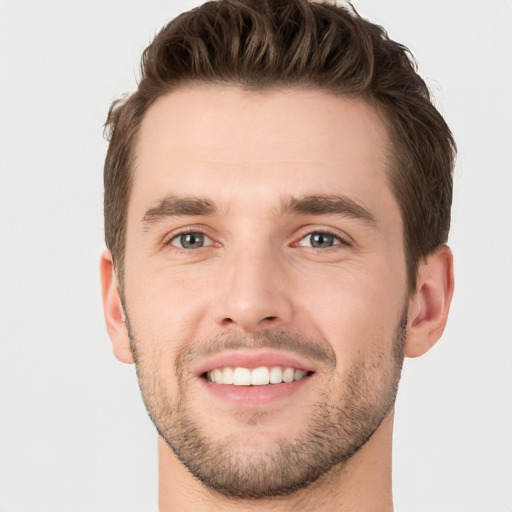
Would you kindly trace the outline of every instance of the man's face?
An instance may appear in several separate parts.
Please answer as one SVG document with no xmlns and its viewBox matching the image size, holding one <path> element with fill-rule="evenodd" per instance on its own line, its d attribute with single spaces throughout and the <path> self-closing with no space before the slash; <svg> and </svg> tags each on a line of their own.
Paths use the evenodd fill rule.
<svg viewBox="0 0 512 512">
<path fill-rule="evenodd" d="M 407 287 L 401 216 L 387 181 L 388 139 L 378 111 L 361 100 L 345 98 L 314 90 L 288 89 L 254 93 L 234 87 L 195 86 L 162 97 L 147 111 L 137 144 L 134 180 L 128 209 L 124 301 L 144 401 L 161 435 L 192 473 L 210 487 L 226 495 L 253 498 L 290 493 L 350 458 L 372 435 L 393 406 L 403 355 Z"/>
</svg>

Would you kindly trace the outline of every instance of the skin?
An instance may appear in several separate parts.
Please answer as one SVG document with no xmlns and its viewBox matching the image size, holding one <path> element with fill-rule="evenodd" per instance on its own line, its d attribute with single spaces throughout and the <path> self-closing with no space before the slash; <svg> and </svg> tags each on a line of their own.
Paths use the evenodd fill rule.
<svg viewBox="0 0 512 512">
<path fill-rule="evenodd" d="M 379 111 L 362 100 L 335 96 L 316 90 L 292 89 L 248 92 L 233 86 L 204 86 L 177 90 L 157 100 L 147 112 L 140 131 L 133 184 L 128 209 L 123 310 L 118 281 L 109 251 L 102 255 L 101 270 L 106 323 L 116 357 L 126 363 L 134 363 L 125 310 L 137 352 L 139 376 L 159 385 L 170 404 L 186 389 L 191 415 L 212 443 L 226 442 L 242 451 L 242 462 L 298 438 L 312 420 L 314 404 L 327 395 L 327 404 L 336 405 L 347 396 L 347 379 L 352 369 L 361 367 L 369 384 L 368 391 L 384 388 L 394 393 L 389 375 L 395 351 L 397 325 L 406 310 L 405 355 L 413 357 L 423 354 L 439 339 L 445 326 L 453 290 L 452 254 L 444 245 L 420 264 L 416 292 L 408 295 L 401 212 L 388 184 L 389 140 Z M 394 405 L 385 403 L 385 418 L 372 436 L 348 461 L 339 464 L 304 489 L 282 496 L 256 500 L 233 500 L 207 489 L 187 471 L 161 436 L 158 443 L 160 474 L 160 511 L 189 510 L 312 510 L 391 511 L 391 442 Z M 193 371 L 207 358 L 200 356 L 182 359 L 185 352 L 206 346 L 209 340 L 231 335 L 249 341 L 268 331 L 282 331 L 311 340 L 331 355 L 330 364 L 314 363 L 315 375 L 296 393 L 275 403 L 238 405 L 213 397 Z M 373 220 L 356 215 L 282 210 L 289 198 L 340 195 L 367 211 Z M 216 209 L 208 215 L 151 215 L 169 196 L 207 199 Z M 181 249 L 179 235 L 185 230 L 206 234 L 205 245 L 197 249 Z M 334 246 L 321 248 L 311 247 L 311 233 L 333 233 Z"/>
</svg>

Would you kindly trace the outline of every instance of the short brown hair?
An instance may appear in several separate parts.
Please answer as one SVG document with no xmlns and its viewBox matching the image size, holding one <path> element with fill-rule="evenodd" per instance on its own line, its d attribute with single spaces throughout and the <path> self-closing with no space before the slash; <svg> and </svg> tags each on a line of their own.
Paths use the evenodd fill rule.
<svg viewBox="0 0 512 512">
<path fill-rule="evenodd" d="M 449 229 L 455 144 L 449 128 L 432 103 L 427 86 L 417 73 L 414 59 L 406 47 L 390 39 L 384 29 L 360 17 L 354 9 L 308 0 L 219 0 L 210 2 L 180 15 L 163 28 L 143 53 L 141 77 L 137 90 L 127 98 L 115 101 L 110 109 L 106 124 L 109 142 L 104 171 L 105 196 L 104 201 L 106 245 L 111 251 L 122 286 L 127 213 L 132 177 L 134 152 L 141 123 L 147 109 L 158 98 L 186 84 L 234 84 L 247 89 L 262 90 L 279 87 L 303 87 L 319 89 L 336 94 L 360 97 L 371 102 L 384 113 L 391 146 L 389 181 L 404 221 L 404 242 L 409 290 L 414 292 L 419 261 L 447 241 Z"/>
</svg>

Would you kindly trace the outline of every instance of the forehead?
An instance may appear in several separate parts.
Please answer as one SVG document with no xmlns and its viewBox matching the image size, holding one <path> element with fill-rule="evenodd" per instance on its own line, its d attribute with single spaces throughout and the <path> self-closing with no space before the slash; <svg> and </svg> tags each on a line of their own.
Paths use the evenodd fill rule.
<svg viewBox="0 0 512 512">
<path fill-rule="evenodd" d="M 241 205 L 268 204 L 284 195 L 297 196 L 314 193 L 325 194 L 339 193 L 350 197 L 370 209 L 378 209 L 383 199 L 395 207 L 387 181 L 388 139 L 382 118 L 376 108 L 361 99 L 351 98 L 311 89 L 274 89 L 261 92 L 247 91 L 234 86 L 211 86 L 203 85 L 179 89 L 158 99 L 147 112 L 141 126 L 137 146 L 131 202 L 147 207 L 166 194 L 182 194 L 209 197 L 227 206 L 237 202 Z"/>
</svg>

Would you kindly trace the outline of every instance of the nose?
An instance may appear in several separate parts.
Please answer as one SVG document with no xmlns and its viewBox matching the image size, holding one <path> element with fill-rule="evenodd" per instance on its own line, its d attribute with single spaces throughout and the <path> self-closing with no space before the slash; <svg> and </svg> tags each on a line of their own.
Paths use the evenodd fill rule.
<svg viewBox="0 0 512 512">
<path fill-rule="evenodd" d="M 218 300 L 215 306 L 215 317 L 218 324 L 224 329 L 252 333 L 267 329 L 282 327 L 289 323 L 293 316 L 293 307 L 284 264 L 271 249 L 256 251 L 247 251 L 227 259 L 223 263 L 223 272 L 219 274 L 218 288 L 222 292 L 217 296 Z"/>
</svg>

